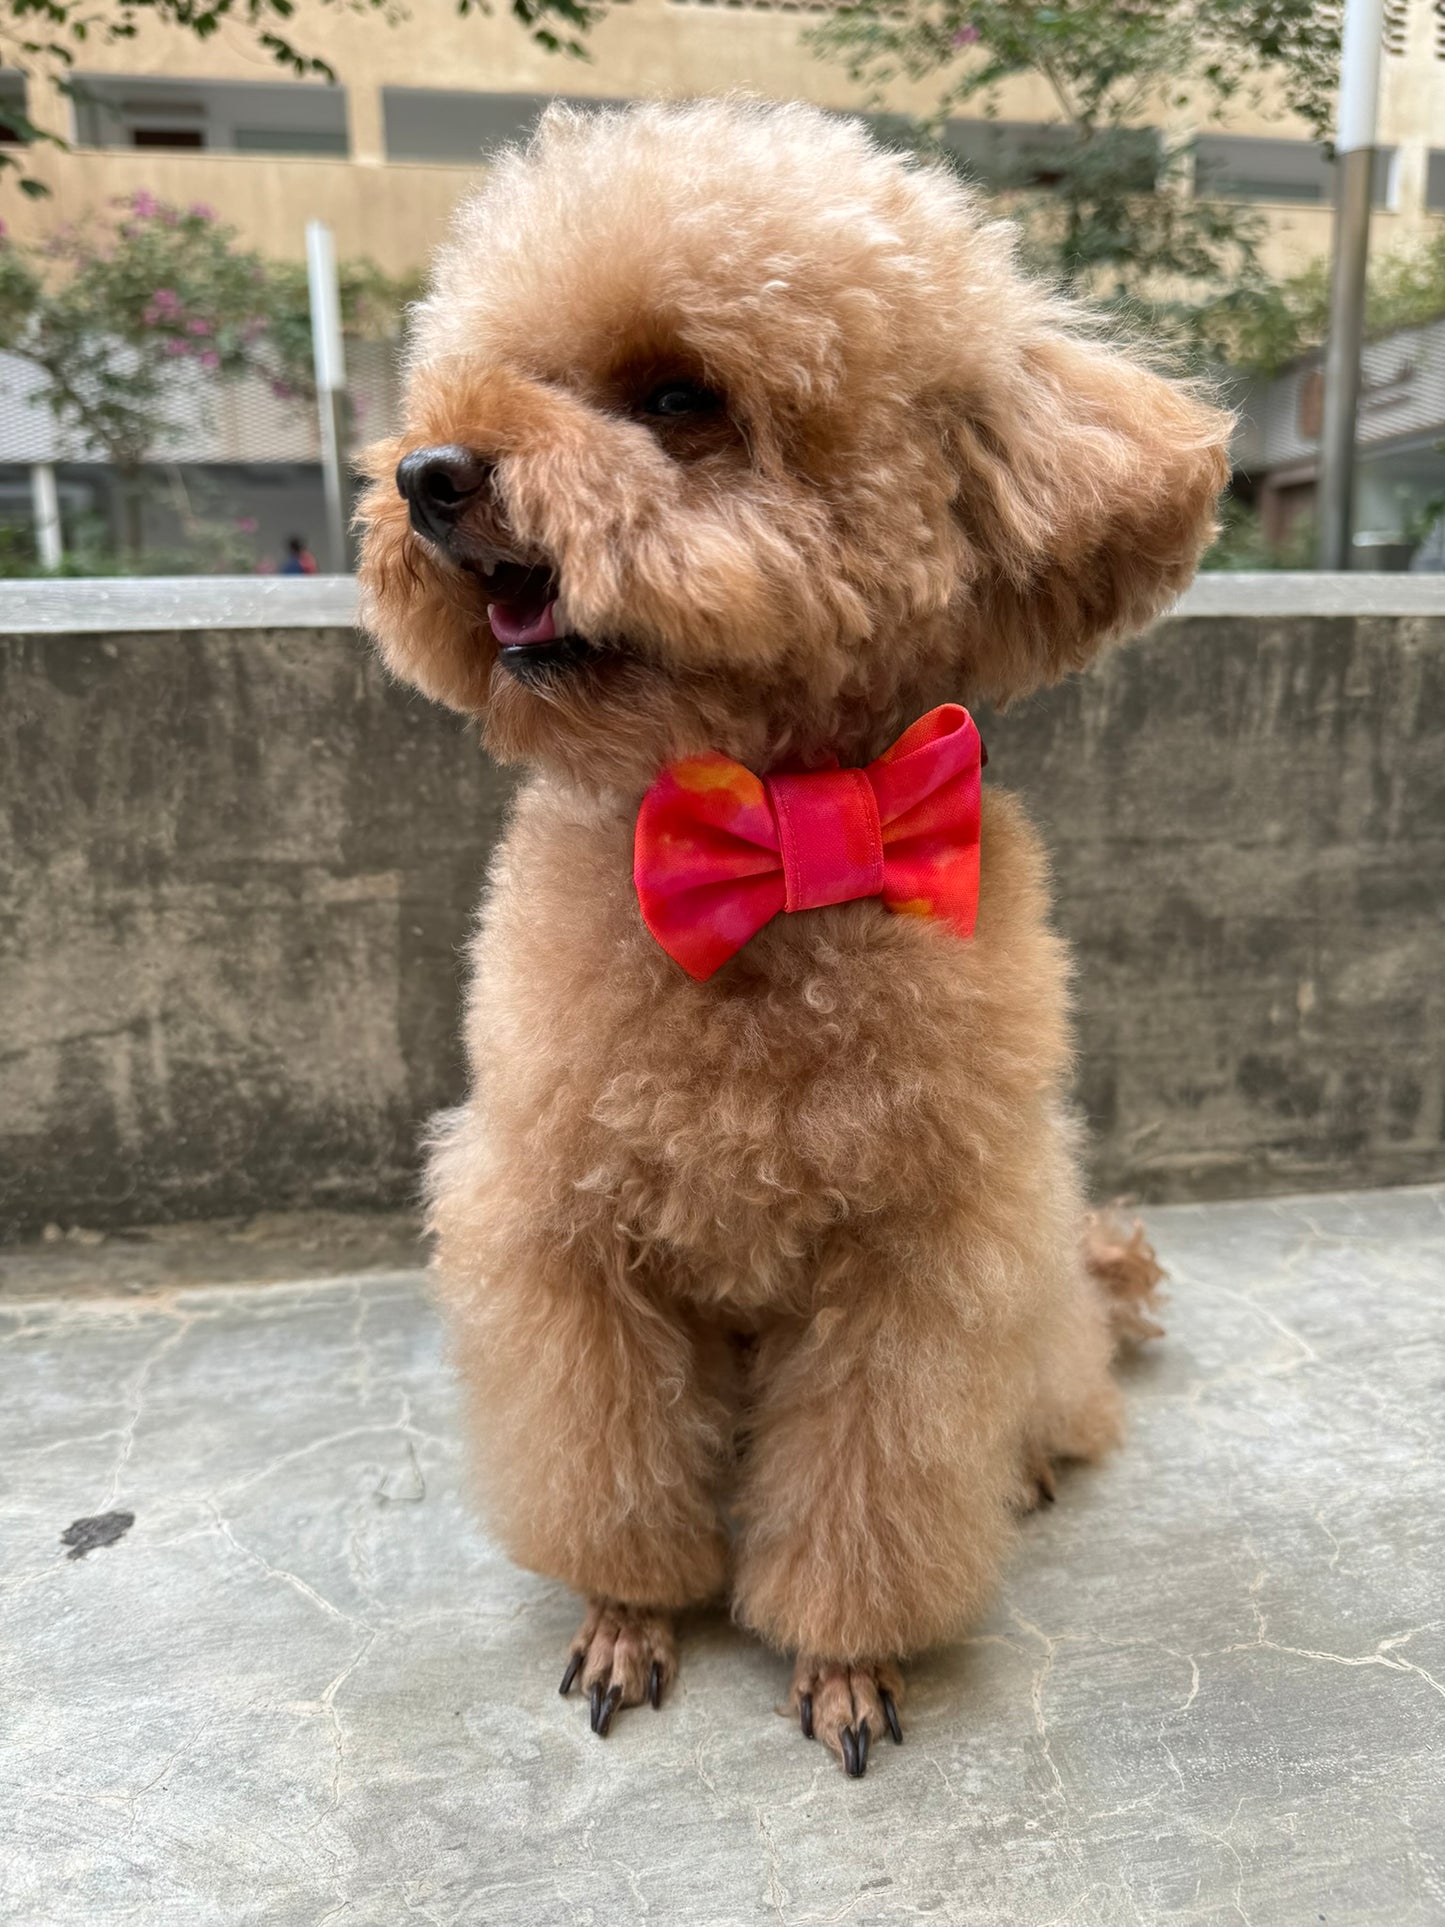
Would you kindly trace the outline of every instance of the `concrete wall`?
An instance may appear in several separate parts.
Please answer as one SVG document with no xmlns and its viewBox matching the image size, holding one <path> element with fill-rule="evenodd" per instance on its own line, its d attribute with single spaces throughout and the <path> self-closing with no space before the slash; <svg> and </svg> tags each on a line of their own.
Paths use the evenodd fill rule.
<svg viewBox="0 0 1445 1927">
<path fill-rule="evenodd" d="M 419 1121 L 460 1088 L 455 1042 L 459 951 L 503 802 L 503 784 L 452 718 L 388 685 L 350 629 L 0 637 L 0 782 L 8 824 L 0 866 L 0 1232 L 31 1231 L 52 1220 L 101 1225 L 304 1204 L 396 1204 L 411 1196 Z"/>
<path fill-rule="evenodd" d="M 395 1204 L 411 1193 L 421 1119 L 460 1090 L 455 1040 L 460 948 L 506 793 L 461 723 L 387 683 L 348 625 L 350 585 L 318 582 L 6 585 L 0 636 L 0 1227 L 28 1233 L 51 1221 L 97 1225 L 315 1203 Z M 992 781 L 1025 793 L 1055 849 L 1060 916 L 1081 957 L 1081 1096 L 1093 1120 L 1100 1188 L 1185 1198 L 1442 1176 L 1445 913 L 1445 585 L 1422 578 L 1222 579 L 1199 585 L 1184 613 L 1089 676 L 985 724 Z M 185 628 L 198 608 L 226 605 L 226 629 Z"/>
<path fill-rule="evenodd" d="M 1445 584 L 1437 586 L 1435 617 L 1292 616 L 1175 618 L 1092 673 L 1001 719 L 989 737 L 994 780 L 1015 783 L 1031 801 L 1054 855 L 1060 921 L 1078 951 L 1081 1030 L 1079 1093 L 1092 1122 L 1100 1187 L 1175 1199 L 1422 1180 L 1445 1172 Z"/>
</svg>

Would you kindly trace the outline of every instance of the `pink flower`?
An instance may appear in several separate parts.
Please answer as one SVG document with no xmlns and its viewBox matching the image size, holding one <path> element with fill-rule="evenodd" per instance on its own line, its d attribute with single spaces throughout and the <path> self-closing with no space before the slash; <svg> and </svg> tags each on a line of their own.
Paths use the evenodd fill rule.
<svg viewBox="0 0 1445 1927">
<path fill-rule="evenodd" d="M 160 203 L 154 195 L 142 190 L 135 192 L 131 198 L 130 205 L 134 213 L 143 219 L 155 217 L 160 211 Z"/>
<path fill-rule="evenodd" d="M 178 295 L 174 291 L 167 288 L 154 290 L 150 303 L 161 316 L 175 316 L 179 312 L 181 305 Z"/>
<path fill-rule="evenodd" d="M 952 44 L 956 48 L 972 45 L 977 43 L 981 37 L 979 28 L 972 24 L 966 24 L 955 32 L 952 39 Z"/>
<path fill-rule="evenodd" d="M 169 357 L 183 356 L 189 352 L 187 344 L 183 341 L 171 338 L 163 342 L 162 352 Z"/>
<path fill-rule="evenodd" d="M 190 319 L 186 325 L 189 333 L 196 336 L 210 336 L 213 332 L 212 324 L 208 321 L 198 317 Z"/>
<path fill-rule="evenodd" d="M 237 519 L 235 525 L 237 531 L 246 534 L 255 534 L 260 526 L 256 517 L 245 516 Z"/>
<path fill-rule="evenodd" d="M 208 369 L 218 368 L 220 364 L 220 355 L 214 350 L 207 350 L 200 355 L 199 359 L 202 366 Z"/>
<path fill-rule="evenodd" d="M 188 212 L 192 218 L 203 221 L 213 221 L 217 218 L 215 210 L 207 204 L 198 202 L 191 205 Z"/>
</svg>

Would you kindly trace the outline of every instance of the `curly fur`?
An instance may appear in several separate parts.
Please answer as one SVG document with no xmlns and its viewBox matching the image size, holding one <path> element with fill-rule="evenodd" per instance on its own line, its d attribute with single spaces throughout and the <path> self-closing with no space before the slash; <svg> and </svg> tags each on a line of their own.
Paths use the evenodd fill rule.
<svg viewBox="0 0 1445 1927">
<path fill-rule="evenodd" d="M 876 149 L 860 128 L 805 108 L 705 102 L 591 117 L 555 109 L 462 210 L 416 318 L 403 433 L 371 453 L 363 570 L 369 622 L 395 672 L 478 720 L 491 751 L 530 770 L 496 863 L 474 946 L 466 1031 L 474 1090 L 438 1127 L 431 1160 L 432 1218 L 494 1524 L 518 1560 L 601 1599 L 656 1611 L 716 1597 L 776 1646 L 842 1662 L 894 1659 L 957 1633 L 988 1600 L 1038 1463 L 1100 1454 L 1119 1436 L 1114 1333 L 1143 1335 L 1152 1258 L 1098 1231 L 1089 1256 L 1071 1127 L 1067 959 L 1049 924 L 1044 858 L 1018 804 L 986 787 L 981 908 L 973 941 L 863 902 L 776 920 L 706 985 L 691 982 L 645 933 L 631 887 L 630 843 L 639 795 L 668 759 L 714 747 L 758 770 L 833 754 L 861 762 L 937 700 L 1015 697 L 1082 666 L 1107 642 L 1145 625 L 1192 575 L 1225 475 L 1226 417 L 1105 342 L 1014 265 L 1012 236 L 954 178 Z M 496 465 L 487 511 L 523 551 L 554 562 L 569 627 L 605 645 L 594 671 L 540 685 L 500 665 L 474 582 L 412 532 L 390 475 L 406 451 L 463 443 Z M 702 379 L 726 398 L 725 414 L 682 437 L 642 418 L 636 396 L 662 372 Z"/>
</svg>

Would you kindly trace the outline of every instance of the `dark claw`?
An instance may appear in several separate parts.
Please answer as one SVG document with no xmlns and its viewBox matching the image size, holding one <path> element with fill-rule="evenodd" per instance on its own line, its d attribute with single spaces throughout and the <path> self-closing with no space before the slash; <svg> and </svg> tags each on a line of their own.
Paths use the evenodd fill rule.
<svg viewBox="0 0 1445 1927">
<path fill-rule="evenodd" d="M 811 1693 L 800 1694 L 799 1709 L 801 1730 L 805 1739 L 811 1740 L 814 1736 L 813 1711 L 813 1702 Z"/>
<path fill-rule="evenodd" d="M 866 1717 L 859 1721 L 858 1734 L 859 1778 L 863 1776 L 867 1767 L 870 1738 L 870 1728 Z"/>
<path fill-rule="evenodd" d="M 591 1729 L 594 1734 L 599 1733 L 599 1719 L 602 1703 L 603 1689 L 600 1681 L 595 1681 L 590 1690 L 590 1717 Z"/>
<path fill-rule="evenodd" d="M 880 1688 L 880 1699 L 891 1737 L 895 1745 L 901 1745 L 903 1737 L 894 1699 L 890 1691 Z"/>
<path fill-rule="evenodd" d="M 859 1740 L 851 1726 L 845 1726 L 841 1731 L 840 1737 L 845 1769 L 849 1777 L 861 1778 L 864 1770 L 864 1755 L 860 1753 Z"/>
<path fill-rule="evenodd" d="M 562 1679 L 559 1689 L 560 1694 L 564 1697 L 568 1695 L 584 1662 L 584 1653 L 575 1653 L 570 1658 Z"/>
<path fill-rule="evenodd" d="M 648 1696 L 650 1703 L 654 1710 L 660 1708 L 662 1684 L 662 1670 L 660 1662 L 654 1661 L 651 1667 L 649 1679 Z"/>
<path fill-rule="evenodd" d="M 1037 1499 L 1039 1503 L 1053 1505 L 1056 1501 L 1056 1491 L 1050 1486 L 1039 1480 L 1037 1487 Z"/>
<path fill-rule="evenodd" d="M 623 1689 L 619 1683 L 611 1687 L 602 1701 L 595 1730 L 600 1737 L 606 1737 L 616 1710 L 621 1701 Z"/>
</svg>

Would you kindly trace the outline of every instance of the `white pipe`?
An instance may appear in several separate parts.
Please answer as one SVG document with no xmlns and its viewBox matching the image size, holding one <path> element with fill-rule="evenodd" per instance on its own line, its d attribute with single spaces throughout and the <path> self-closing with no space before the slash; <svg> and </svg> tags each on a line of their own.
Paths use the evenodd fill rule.
<svg viewBox="0 0 1445 1927">
<path fill-rule="evenodd" d="M 1383 28 L 1383 0 L 1345 0 L 1335 159 L 1335 211 L 1329 332 L 1324 363 L 1324 398 L 1317 494 L 1318 567 L 1329 572 L 1349 569 L 1352 559 L 1354 468 L 1378 100 Z"/>
<path fill-rule="evenodd" d="M 54 464 L 42 462 L 31 465 L 31 480 L 33 512 L 37 553 L 42 567 L 50 571 L 58 570 L 63 560 L 63 536 Z"/>
<path fill-rule="evenodd" d="M 1338 155 L 1375 144 L 1384 19 L 1384 0 L 1346 0 L 1342 37 L 1341 80 L 1338 101 L 1335 147 Z"/>
<path fill-rule="evenodd" d="M 347 497 L 343 440 L 345 365 L 334 244 L 329 226 L 313 220 L 306 227 L 307 260 L 314 363 L 318 394 L 319 425 L 326 521 L 326 553 L 328 569 L 340 573 L 348 569 L 346 537 Z"/>
<path fill-rule="evenodd" d="M 333 236 L 329 227 L 321 221 L 309 221 L 306 228 L 306 245 L 314 362 L 317 387 L 323 391 L 345 389 L 346 376 Z"/>
</svg>

